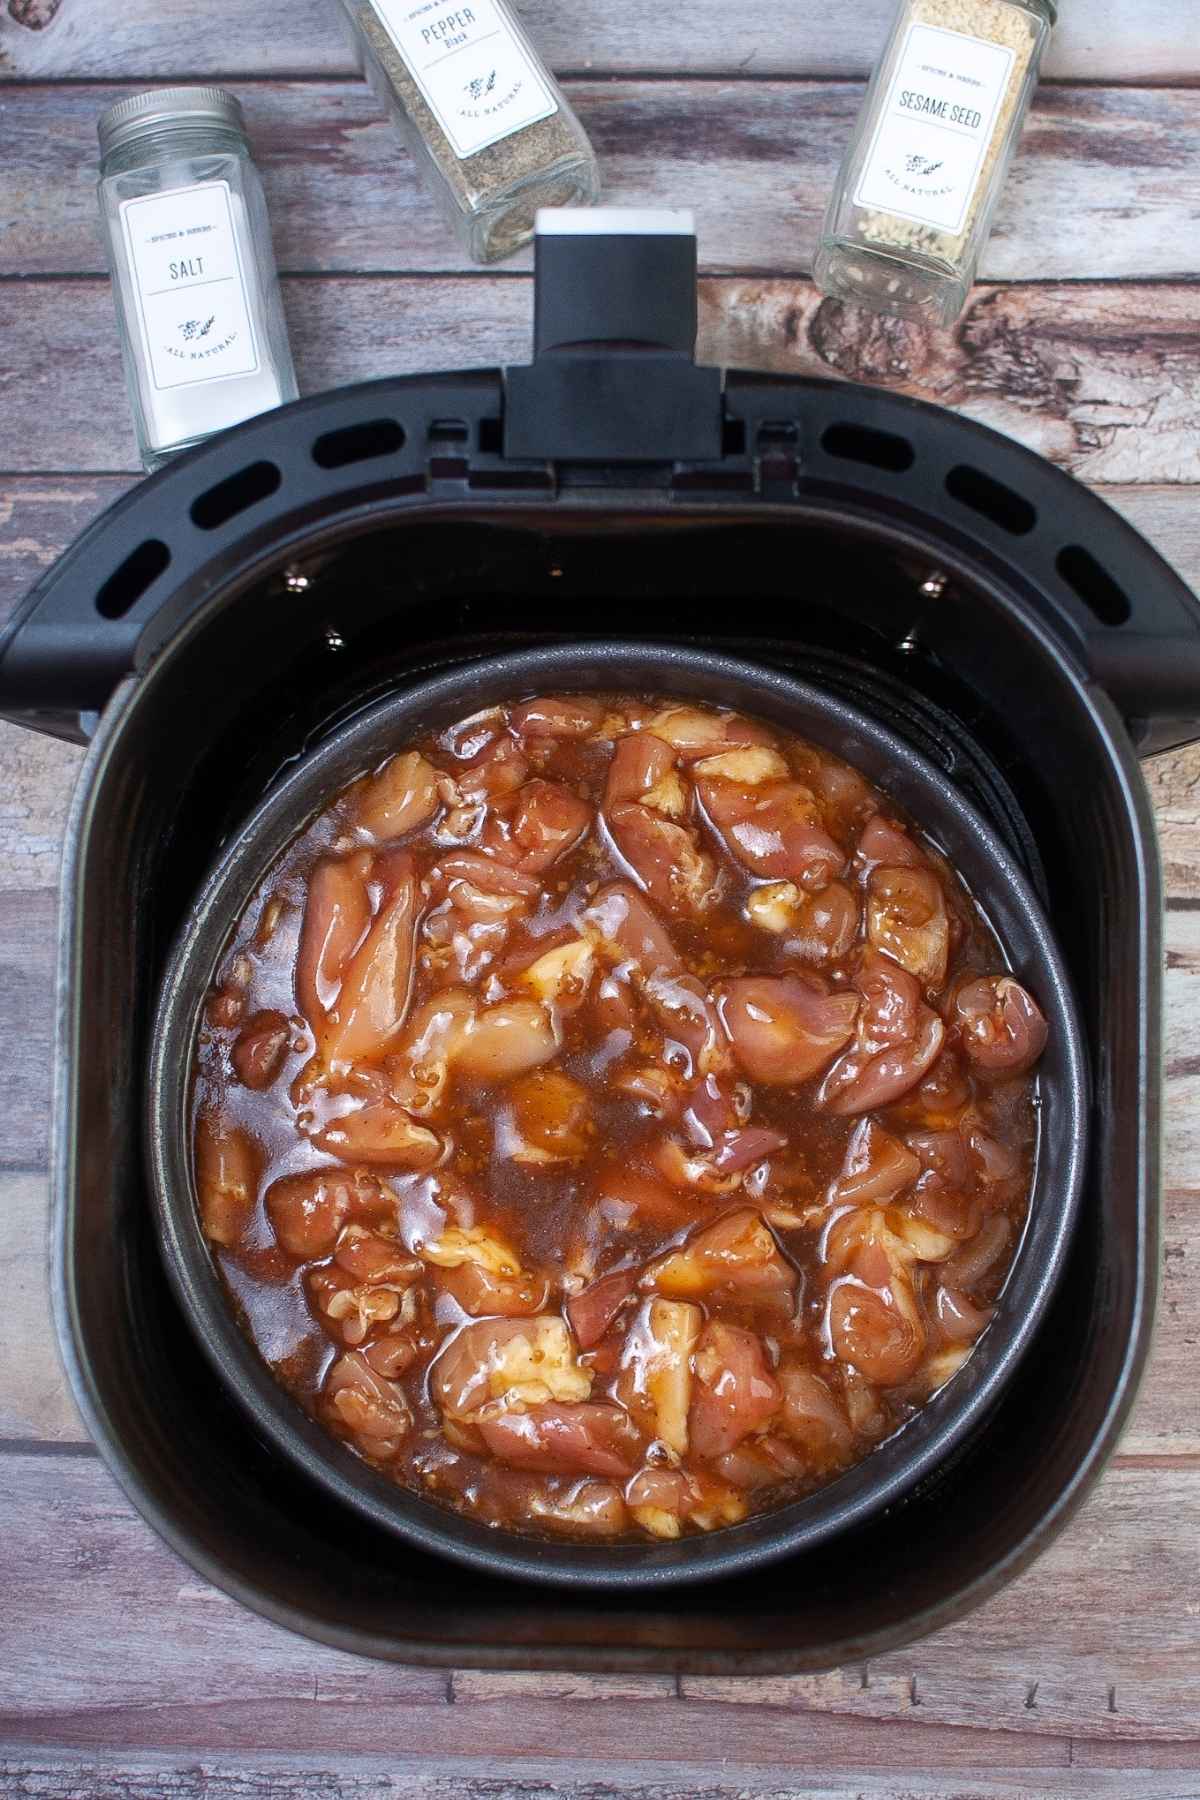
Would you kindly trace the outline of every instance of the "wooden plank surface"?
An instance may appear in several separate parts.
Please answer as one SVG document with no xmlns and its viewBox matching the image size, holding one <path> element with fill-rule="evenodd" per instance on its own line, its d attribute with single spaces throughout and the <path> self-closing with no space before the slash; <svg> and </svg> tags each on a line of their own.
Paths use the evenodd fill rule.
<svg viewBox="0 0 1200 1800">
<path fill-rule="evenodd" d="M 866 380 L 955 407 L 1035 448 L 1084 480 L 1109 484 L 1200 483 L 1200 288 L 1184 283 L 980 287 L 953 333 L 932 333 L 922 326 L 866 320 L 798 279 L 707 278 L 700 289 L 700 358 L 727 366 Z M 313 392 L 374 375 L 529 361 L 531 337 L 531 284 L 510 276 L 404 278 L 325 276 L 285 279 L 284 294 L 302 392 Z M 5 391 L 8 473 L 133 471 L 136 461 L 106 280 L 0 282 L 0 337 L 10 363 Z"/>
<path fill-rule="evenodd" d="M 50 1055 L 53 1026 L 52 1004 L 58 896 L 51 890 L 15 891 L 0 891 L 0 1019 L 4 1020 L 8 1052 L 0 1061 L 0 1169 L 39 1171 L 46 1167 L 50 1092 Z M 44 1231 L 39 1231 L 37 1245 L 26 1246 L 33 1256 L 28 1271 L 31 1286 L 39 1285 L 44 1255 Z M 0 1234 L 0 1267 L 15 1250 L 11 1240 L 5 1245 Z M 0 1384 L 0 1418 L 4 1407 L 4 1390 Z"/>
<path fill-rule="evenodd" d="M 571 96 L 594 141 L 610 202 L 691 207 L 697 216 L 702 266 L 716 272 L 807 273 L 841 155 L 862 100 L 860 83 L 630 80 L 571 82 Z M 1183 173 L 1200 163 L 1200 89 L 1046 88 L 1039 92 L 982 270 L 991 279 L 1163 278 L 1195 270 L 1198 180 Z M 253 82 L 239 88 L 270 207 L 276 257 L 283 271 L 402 273 L 468 270 L 469 263 L 429 201 L 410 158 L 364 83 Z M 0 243 L 0 274 L 105 273 L 95 194 L 95 119 L 124 89 L 87 85 L 16 87 L 7 98 L 3 116 L 9 196 Z M 530 266 L 528 251 L 505 270 Z"/>
<path fill-rule="evenodd" d="M 398 1766 L 395 1757 L 357 1758 L 352 1768 L 339 1756 L 280 1758 L 206 1751 L 202 1758 L 130 1753 L 20 1753 L 0 1760 L 0 1780 L 9 1779 L 13 1794 L 42 1796 L 44 1800 L 82 1800 L 95 1794 L 118 1795 L 124 1800 L 256 1800 L 265 1794 L 285 1800 L 500 1800 L 695 1800 L 1010 1800 L 1015 1792 L 1034 1800 L 1196 1800 L 1196 1779 L 1185 1760 L 1189 1746 L 1153 1747 L 1154 1767 L 1139 1767 L 1134 1786 L 1124 1764 L 1109 1769 L 1089 1762 L 1071 1768 L 1039 1771 L 1036 1787 L 1015 1788 L 990 1760 L 943 1775 L 927 1769 L 898 1775 L 872 1770 L 842 1774 L 817 1760 L 798 1779 L 794 1771 L 758 1766 L 730 1769 L 723 1759 L 715 1764 L 658 1764 L 648 1779 L 643 1765 L 627 1760 L 574 1759 L 569 1773 L 537 1751 L 519 1762 L 491 1759 L 480 1773 L 467 1757 L 435 1764 L 419 1758 Z"/>
<path fill-rule="evenodd" d="M 1029 1573 L 957 1627 L 865 1667 L 779 1682 L 430 1672 L 367 1663 L 283 1634 L 193 1577 L 135 1516 L 88 1445 L 54 1353 L 44 1266 L 52 965 L 57 935 L 54 880 L 77 749 L 0 726 L 0 1500 L 0 1794 L 141 1800 L 317 1794 L 350 1800 L 729 1800 L 1101 1796 L 1200 1797 L 1200 1051 L 1200 748 L 1148 764 L 1168 884 L 1164 1261 L 1159 1330 L 1148 1377 L 1113 1466 L 1080 1516 Z M 717 363 L 876 381 L 953 406 L 1018 437 L 1097 486 L 1200 587 L 1200 9 L 1169 0 L 1089 0 L 1064 6 L 1050 66 L 989 256 L 991 276 L 952 335 L 865 320 L 820 301 L 802 276 L 835 163 L 894 0 L 735 9 L 715 0 L 664 13 L 634 0 L 532 0 L 522 9 L 596 135 L 612 198 L 695 206 L 702 236 L 701 356 Z M 68 540 L 136 478 L 133 448 L 94 213 L 94 116 L 109 98 L 147 80 L 230 77 L 243 91 L 268 189 L 303 390 L 379 374 L 527 359 L 530 287 L 520 268 L 474 275 L 454 256 L 341 43 L 331 0 L 0 0 L 0 151 L 7 180 L 0 221 L 0 622 Z"/>
<path fill-rule="evenodd" d="M 0 72 L 27 78 L 113 78 L 132 81 L 256 75 L 349 75 L 355 67 L 330 0 L 170 0 L 125 0 L 118 11 L 95 0 L 11 0 L 0 14 Z M 821 0 L 788 0 L 777 6 L 731 6 L 727 0 L 698 0 L 677 8 L 649 7 L 636 0 L 523 0 L 519 10 L 551 67 L 563 71 L 739 74 L 746 78 L 785 75 L 864 76 L 874 61 L 894 12 L 893 0 L 856 0 L 840 7 Z M 1191 6 L 1173 0 L 1089 0 L 1086 5 L 1063 5 L 1046 67 L 1052 77 L 1158 83 L 1200 78 L 1200 20 Z"/>
<path fill-rule="evenodd" d="M 1192 1541 L 1176 1524 L 1200 1504 L 1200 1470 L 1116 1467 L 1092 1497 L 1072 1530 L 980 1614 L 913 1647 L 825 1676 L 746 1680 L 658 1676 L 597 1677 L 421 1670 L 361 1660 L 283 1633 L 192 1576 L 147 1530 L 94 1456 L 47 1456 L 16 1448 L 4 1457 L 0 1510 L 6 1541 L 5 1656 L 0 1664 L 0 1743 L 159 1746 L 208 1743 L 207 1722 L 220 1710 L 222 1748 L 313 1754 L 336 1747 L 355 1755 L 400 1742 L 434 1759 L 467 1753 L 481 1760 L 527 1755 L 540 1745 L 562 1759 L 636 1757 L 643 1766 L 688 1760 L 803 1770 L 818 1754 L 826 1768 L 972 1765 L 979 1761 L 979 1730 L 998 1730 L 1008 1770 L 1067 1766 L 1071 1739 L 1172 1741 L 1200 1735 L 1200 1578 Z M 1128 1597 L 1119 1638 L 1107 1627 L 1114 1585 Z M 80 1658 L 79 1642 L 104 1643 L 104 1658 Z M 73 1582 L 71 1607 L 59 1604 L 65 1580 Z"/>
</svg>

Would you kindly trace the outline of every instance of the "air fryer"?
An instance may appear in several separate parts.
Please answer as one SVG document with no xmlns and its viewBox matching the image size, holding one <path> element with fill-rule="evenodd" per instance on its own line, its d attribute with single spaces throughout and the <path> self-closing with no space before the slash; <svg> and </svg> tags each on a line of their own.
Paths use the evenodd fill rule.
<svg viewBox="0 0 1200 1800">
<path fill-rule="evenodd" d="M 1158 1264 L 1162 899 L 1152 816 L 1136 758 L 1200 736 L 1200 618 L 1194 598 L 1142 539 L 1096 497 L 1019 446 L 949 412 L 858 387 L 695 368 L 695 240 L 621 232 L 539 245 L 535 360 L 528 368 L 390 380 L 316 397 L 247 423 L 181 458 L 115 505 L 41 580 L 0 641 L 0 710 L 23 724 L 90 742 L 65 846 L 53 1177 L 53 1287 L 58 1328 L 76 1397 L 104 1456 L 138 1508 L 197 1570 L 267 1615 L 344 1648 L 420 1663 L 751 1672 L 821 1667 L 878 1652 L 963 1614 L 1044 1548 L 1096 1480 L 1127 1416 L 1149 1343 Z M 819 1549 L 752 1576 L 658 1596 L 556 1591 L 454 1569 L 353 1518 L 262 1442 L 210 1373 L 168 1290 L 151 1225 L 140 1138 L 148 1026 L 167 948 L 213 858 L 275 778 L 379 696 L 499 650 L 614 636 L 708 646 L 794 673 L 869 712 L 935 763 L 986 818 L 1040 894 L 1070 970 L 1094 1082 L 1080 1229 L 1036 1344 L 983 1428 L 901 1505 Z"/>
</svg>

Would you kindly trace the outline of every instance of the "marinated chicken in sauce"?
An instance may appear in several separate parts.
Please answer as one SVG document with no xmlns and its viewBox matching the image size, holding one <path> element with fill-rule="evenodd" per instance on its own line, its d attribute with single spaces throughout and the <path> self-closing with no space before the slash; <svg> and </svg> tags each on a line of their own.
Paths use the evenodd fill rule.
<svg viewBox="0 0 1200 1800">
<path fill-rule="evenodd" d="M 336 1436 L 389 1477 L 494 1527 L 591 1539 L 667 1539 L 728 1525 L 827 1483 L 895 1431 L 959 1369 L 990 1320 L 1025 1218 L 1035 1153 L 1034 1075 L 1048 1032 L 1036 1000 L 1008 973 L 1002 946 L 949 864 L 880 792 L 835 756 L 754 719 L 679 700 L 554 695 L 480 713 L 366 771 L 296 840 L 247 905 L 199 1021 L 194 1083 L 194 1171 L 202 1225 L 243 1326 L 282 1384 Z"/>
</svg>

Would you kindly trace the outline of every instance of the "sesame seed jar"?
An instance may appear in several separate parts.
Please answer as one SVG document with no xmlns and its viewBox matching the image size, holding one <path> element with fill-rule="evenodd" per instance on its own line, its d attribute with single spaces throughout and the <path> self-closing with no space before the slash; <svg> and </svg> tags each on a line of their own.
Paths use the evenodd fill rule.
<svg viewBox="0 0 1200 1800">
<path fill-rule="evenodd" d="M 970 291 L 1055 18 L 1054 0 L 902 0 L 889 40 L 872 79 L 829 206 L 813 278 L 827 295 L 945 327 L 958 317 Z"/>
</svg>

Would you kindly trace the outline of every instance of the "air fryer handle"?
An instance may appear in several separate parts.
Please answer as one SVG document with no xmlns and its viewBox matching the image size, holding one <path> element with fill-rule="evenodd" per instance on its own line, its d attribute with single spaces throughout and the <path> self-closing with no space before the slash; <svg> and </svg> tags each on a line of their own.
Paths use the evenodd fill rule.
<svg viewBox="0 0 1200 1800">
<path fill-rule="evenodd" d="M 504 446 L 509 459 L 569 463 L 664 465 L 719 461 L 723 443 L 722 376 L 720 370 L 695 366 L 698 311 L 697 244 L 692 213 L 613 208 L 545 210 L 538 214 L 535 271 L 534 362 L 507 371 Z"/>
<path fill-rule="evenodd" d="M 1145 758 L 1200 741 L 1200 618 L 1193 635 L 1168 637 L 1145 635 L 1132 631 L 1119 634 L 1115 639 L 1099 640 L 1093 647 L 1093 667 L 1097 677 L 1122 714 L 1138 754 Z"/>
</svg>

